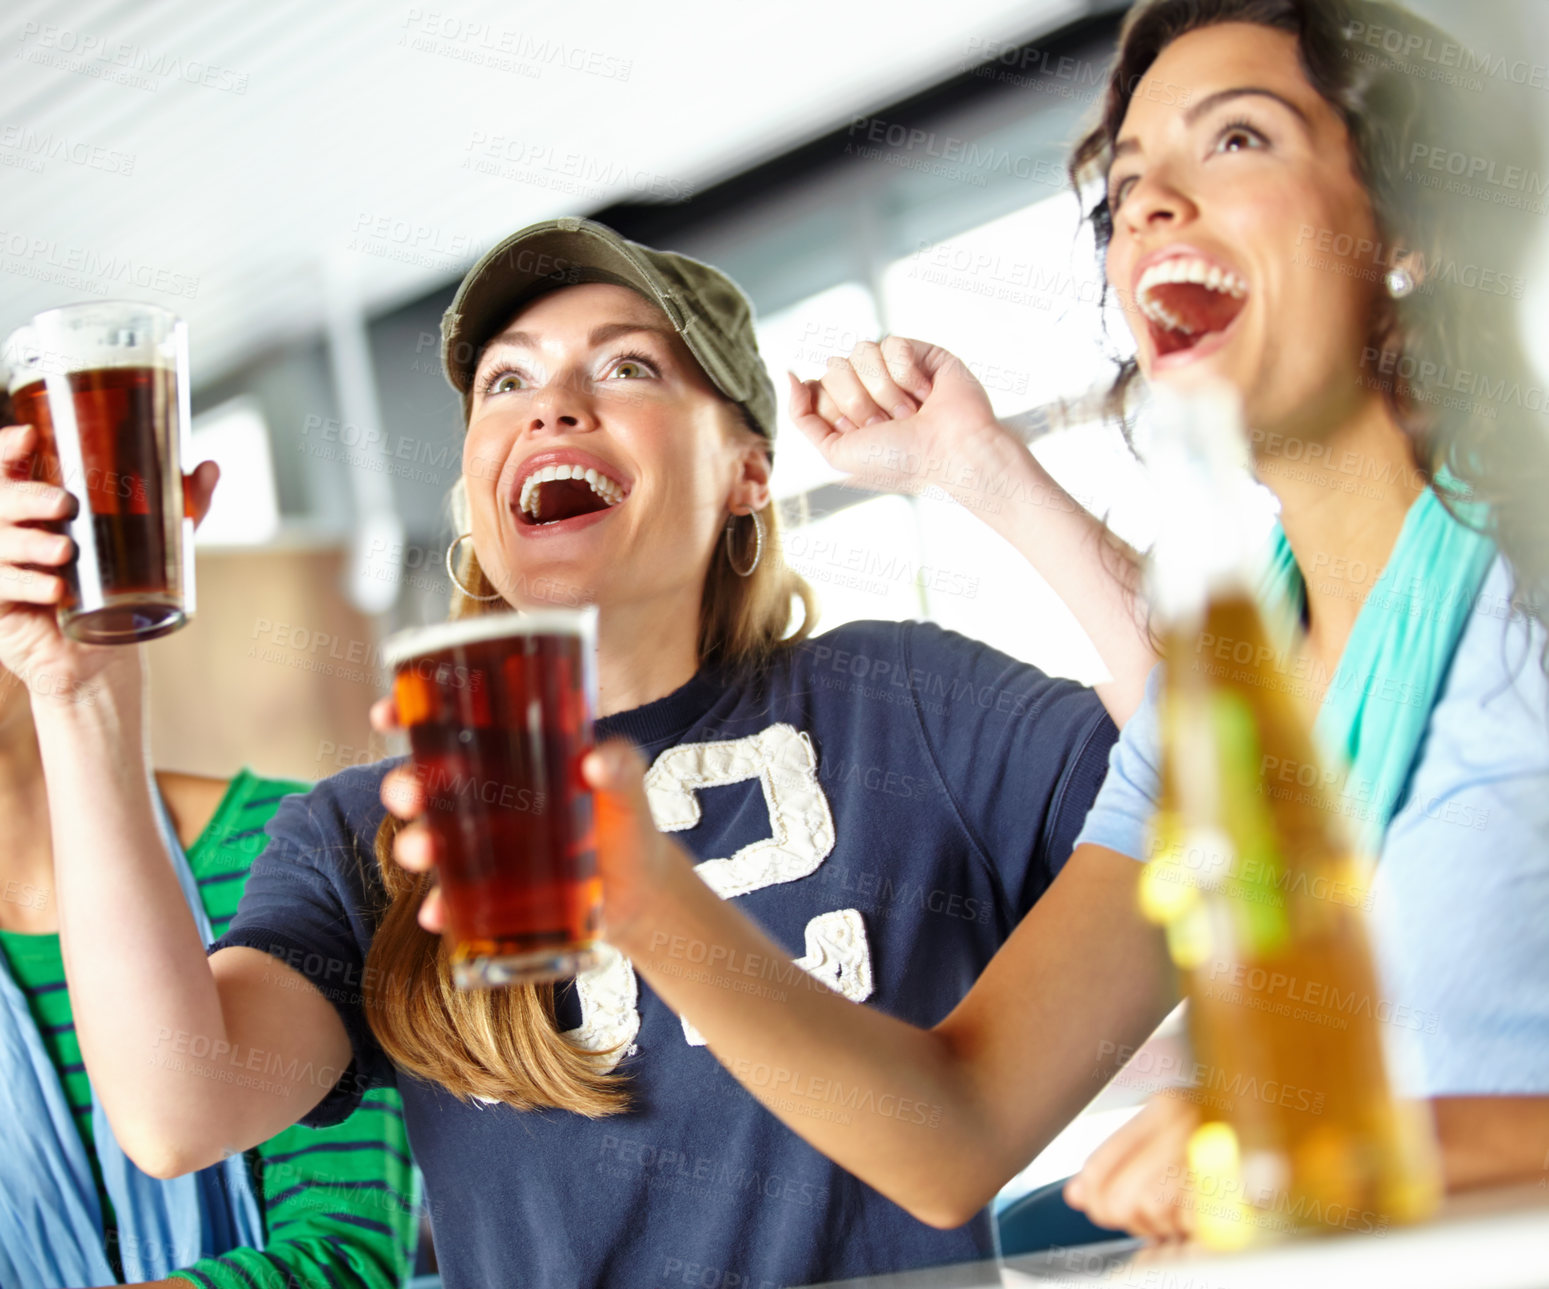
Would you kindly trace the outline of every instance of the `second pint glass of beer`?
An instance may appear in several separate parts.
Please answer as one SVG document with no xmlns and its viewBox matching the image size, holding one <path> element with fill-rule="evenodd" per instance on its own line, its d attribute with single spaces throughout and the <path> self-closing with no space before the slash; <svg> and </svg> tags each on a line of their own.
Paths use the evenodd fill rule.
<svg viewBox="0 0 1549 1289">
<path fill-rule="evenodd" d="M 40 314 L 6 340 L 4 355 L 14 418 L 37 429 L 40 440 L 35 478 L 70 491 L 79 505 L 74 518 L 57 527 L 75 542 L 75 557 L 61 572 L 67 589 L 57 608 L 60 629 L 69 637 L 88 644 L 134 643 L 164 635 L 184 625 L 194 613 L 192 520 L 186 514 L 180 461 L 190 433 L 187 341 L 184 323 L 168 311 L 143 303 L 104 301 L 60 307 Z"/>
<path fill-rule="evenodd" d="M 446 913 L 445 943 L 458 987 L 473 988 L 568 977 L 595 964 L 602 886 L 596 863 L 592 795 L 581 778 L 580 761 L 593 740 L 595 608 L 578 611 L 494 614 L 401 632 L 384 645 L 385 660 L 394 672 L 394 695 L 399 720 L 409 734 L 413 764 L 426 793 L 425 821 L 433 837 Z"/>
</svg>

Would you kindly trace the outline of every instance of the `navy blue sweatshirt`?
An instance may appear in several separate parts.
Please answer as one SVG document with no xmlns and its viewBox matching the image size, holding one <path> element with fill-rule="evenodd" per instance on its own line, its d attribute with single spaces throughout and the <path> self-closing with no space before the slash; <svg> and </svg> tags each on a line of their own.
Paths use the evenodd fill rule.
<svg viewBox="0 0 1549 1289">
<path fill-rule="evenodd" d="M 800 964 L 843 993 L 922 1027 L 938 1022 L 954 1007 L 1066 859 L 1103 776 L 1116 731 L 1092 692 L 929 623 L 858 622 L 786 649 L 761 673 L 702 672 L 670 696 L 598 722 L 597 735 L 624 734 L 645 752 L 653 817 L 700 862 L 700 876 L 761 924 Z M 377 797 L 389 762 L 344 771 L 279 807 L 231 928 L 212 950 L 239 945 L 267 950 L 309 977 L 337 1007 L 352 1039 L 355 1065 L 305 1121 L 337 1123 L 372 1085 L 399 1089 L 413 1152 L 425 1176 L 437 1252 L 448 1289 L 711 1286 L 715 1289 L 772 1289 L 991 1256 L 994 1241 L 987 1212 L 951 1232 L 932 1229 L 826 1159 L 760 1106 L 618 955 L 559 994 L 561 1025 L 589 1047 L 621 1045 L 620 1072 L 630 1075 L 631 1111 L 603 1120 L 460 1101 L 439 1087 L 393 1070 L 363 1020 L 359 986 L 382 895 L 372 848 L 384 811 Z M 903 1117 L 929 1123 L 934 1108 L 874 1090 L 817 1083 L 833 1113 Z M 769 1077 L 800 1080 L 810 1094 L 814 1072 L 791 1069 Z M 767 973 L 739 965 L 753 990 Z"/>
</svg>

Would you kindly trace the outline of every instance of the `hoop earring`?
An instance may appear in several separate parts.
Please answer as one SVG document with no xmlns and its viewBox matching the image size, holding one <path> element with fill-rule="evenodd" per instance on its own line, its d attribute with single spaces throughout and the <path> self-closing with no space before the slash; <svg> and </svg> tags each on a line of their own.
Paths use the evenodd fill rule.
<svg viewBox="0 0 1549 1289">
<path fill-rule="evenodd" d="M 752 561 L 745 570 L 737 567 L 733 546 L 736 516 L 729 517 L 726 527 L 726 546 L 728 561 L 734 573 L 743 578 L 751 576 L 758 566 L 762 556 L 765 535 L 763 522 L 756 511 L 747 512 L 754 522 L 755 534 L 755 551 Z"/>
<path fill-rule="evenodd" d="M 458 547 L 462 542 L 471 538 L 471 530 L 454 538 L 446 553 L 446 570 L 451 581 L 464 596 L 475 601 L 487 602 L 503 598 L 499 592 L 489 595 L 478 595 L 469 590 L 460 580 L 455 569 L 454 556 Z"/>
</svg>

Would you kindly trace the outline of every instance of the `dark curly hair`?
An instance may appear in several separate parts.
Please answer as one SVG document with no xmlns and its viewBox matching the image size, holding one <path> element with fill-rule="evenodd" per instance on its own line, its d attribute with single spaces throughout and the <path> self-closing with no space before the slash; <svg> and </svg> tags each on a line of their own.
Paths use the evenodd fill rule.
<svg viewBox="0 0 1549 1289">
<path fill-rule="evenodd" d="M 1443 464 L 1490 507 L 1490 531 L 1512 567 L 1516 608 L 1549 623 L 1549 439 L 1541 391 L 1533 386 L 1514 311 L 1526 285 L 1519 271 L 1530 245 L 1520 212 L 1484 201 L 1426 163 L 1434 157 L 1460 158 L 1531 176 L 1535 142 L 1521 113 L 1500 101 L 1503 85 L 1485 75 L 1470 78 L 1458 68 L 1488 72 L 1492 66 L 1431 24 L 1394 5 L 1373 0 L 1141 0 L 1126 18 L 1096 125 L 1076 144 L 1067 170 L 1078 197 L 1103 180 L 1103 193 L 1089 211 L 1101 263 L 1114 230 L 1104 178 L 1132 97 L 1160 53 L 1182 34 L 1215 24 L 1240 21 L 1295 35 L 1303 75 L 1342 119 L 1351 140 L 1354 168 L 1368 195 L 1379 234 L 1367 265 L 1373 281 L 1407 253 L 1420 288 L 1400 301 L 1381 293 L 1362 367 L 1410 439 L 1416 468 L 1428 482 Z M 1138 370 L 1133 357 L 1122 359 L 1107 407 L 1129 433 L 1126 396 Z M 1539 661 L 1549 670 L 1549 643 Z"/>
</svg>

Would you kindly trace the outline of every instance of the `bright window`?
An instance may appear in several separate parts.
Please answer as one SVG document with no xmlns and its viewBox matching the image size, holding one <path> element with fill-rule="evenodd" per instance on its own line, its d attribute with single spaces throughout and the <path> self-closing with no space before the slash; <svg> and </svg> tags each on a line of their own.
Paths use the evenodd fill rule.
<svg viewBox="0 0 1549 1289">
<path fill-rule="evenodd" d="M 803 380 L 821 376 L 831 356 L 847 356 L 858 341 L 877 339 L 879 324 L 875 303 L 869 290 L 857 282 L 845 282 L 804 299 L 797 304 L 759 320 L 757 336 L 761 353 L 774 381 L 778 407 L 778 418 L 773 485 L 776 498 L 790 498 L 845 477 L 828 466 L 816 449 L 789 423 L 789 386 L 786 372 L 791 369 Z"/>
<path fill-rule="evenodd" d="M 894 332 L 943 344 L 964 359 L 986 387 L 998 416 L 1008 416 L 1059 398 L 1081 395 L 1111 374 L 1101 348 L 1099 301 L 1102 289 L 1089 231 L 1078 231 L 1078 208 L 1073 195 L 1053 196 L 944 241 L 920 248 L 889 266 L 883 276 L 884 311 Z"/>
<path fill-rule="evenodd" d="M 926 616 L 921 588 L 922 560 L 915 510 L 906 498 L 879 495 L 784 533 L 785 560 L 810 583 L 819 603 L 817 630 L 825 631 L 848 622 L 871 619 L 902 620 Z"/>
</svg>

